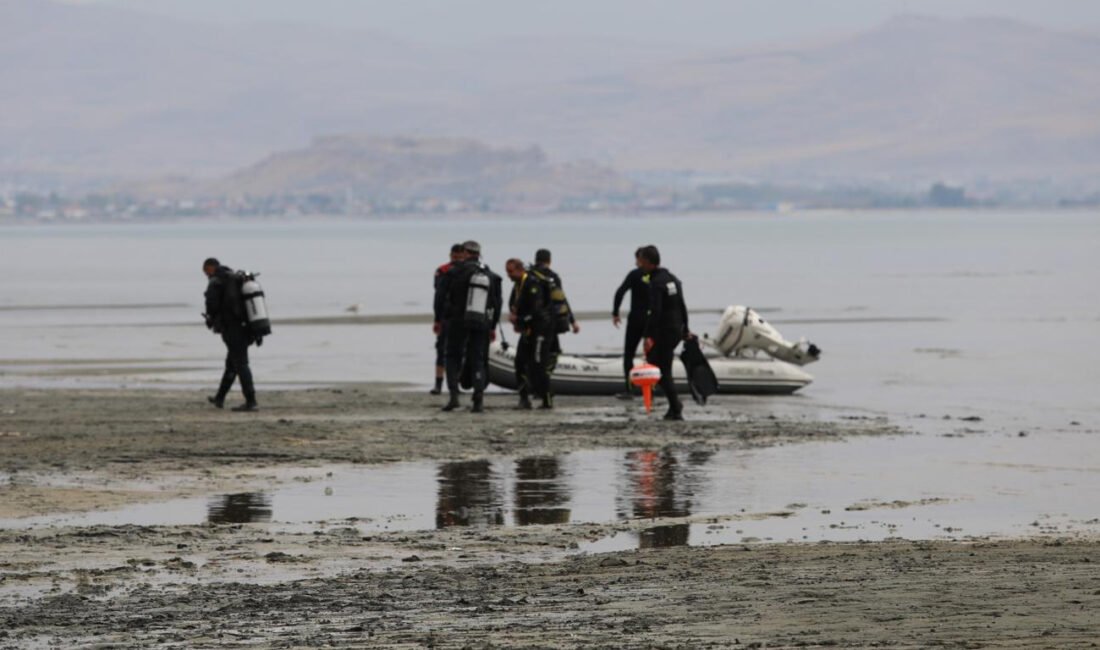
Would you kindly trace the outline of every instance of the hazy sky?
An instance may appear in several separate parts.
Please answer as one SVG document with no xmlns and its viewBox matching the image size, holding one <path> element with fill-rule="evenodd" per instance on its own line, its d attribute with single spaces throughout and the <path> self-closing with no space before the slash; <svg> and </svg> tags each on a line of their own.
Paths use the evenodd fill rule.
<svg viewBox="0 0 1100 650">
<path fill-rule="evenodd" d="M 560 36 L 608 37 L 618 40 L 655 41 L 683 46 L 716 47 L 797 40 L 806 37 L 856 31 L 872 27 L 897 14 L 912 13 L 948 17 L 982 15 L 1001 16 L 1058 29 L 1100 30 L 1100 1 L 1094 0 L 67 0 L 79 4 L 98 3 L 138 8 L 144 11 L 212 21 L 272 21 L 315 24 L 382 31 L 404 39 L 423 42 L 464 44 L 509 37 Z"/>
</svg>

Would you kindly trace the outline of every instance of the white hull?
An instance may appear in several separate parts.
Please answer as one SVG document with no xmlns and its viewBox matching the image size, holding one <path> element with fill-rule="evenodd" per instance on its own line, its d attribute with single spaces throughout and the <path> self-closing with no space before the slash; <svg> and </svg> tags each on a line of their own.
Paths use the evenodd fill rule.
<svg viewBox="0 0 1100 650">
<path fill-rule="evenodd" d="M 735 358 L 714 356 L 707 358 L 718 381 L 718 393 L 723 394 L 790 394 L 810 383 L 813 377 L 795 365 L 771 358 Z M 603 355 L 585 356 L 562 354 L 551 378 L 552 391 L 559 395 L 606 395 L 624 392 L 626 387 L 621 356 Z M 512 345 L 506 351 L 500 343 L 493 343 L 490 347 L 488 375 L 492 384 L 513 390 L 517 388 L 514 366 L 515 354 Z M 677 359 L 673 365 L 677 388 L 686 394 L 688 390 L 686 374 L 682 363 Z"/>
</svg>

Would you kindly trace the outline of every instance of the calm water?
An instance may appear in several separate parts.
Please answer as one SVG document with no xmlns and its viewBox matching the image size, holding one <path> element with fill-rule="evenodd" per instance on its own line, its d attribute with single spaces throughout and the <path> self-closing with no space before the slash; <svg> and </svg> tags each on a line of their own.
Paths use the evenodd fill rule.
<svg viewBox="0 0 1100 650">
<path fill-rule="evenodd" d="M 0 227 L 0 271 L 6 279 L 0 292 L 0 385 L 89 385 L 152 382 L 213 385 L 219 370 L 223 346 L 201 326 L 202 259 L 213 254 L 232 266 L 261 271 L 277 331 L 252 358 L 259 384 L 388 379 L 426 384 L 430 379 L 433 350 L 428 326 L 279 326 L 279 317 L 342 315 L 353 304 L 364 314 L 427 313 L 431 302 L 431 275 L 455 240 L 480 239 L 489 264 L 500 271 L 507 257 L 531 258 L 536 247 L 550 247 L 576 309 L 609 311 L 613 291 L 630 267 L 637 244 L 658 243 L 667 266 L 682 278 L 696 331 L 710 331 L 717 316 L 704 311 L 735 303 L 758 307 L 789 338 L 806 337 L 824 349 L 823 361 L 808 368 L 817 380 L 798 396 L 771 404 L 821 413 L 856 408 L 903 417 L 977 414 L 1006 428 L 1065 427 L 1073 420 L 1095 425 L 1100 414 L 1097 332 L 1100 328 L 1100 213 L 948 212 L 694 216 L 673 218 L 545 217 L 273 223 L 209 222 L 191 224 Z M 605 319 L 584 321 L 582 334 L 564 339 L 568 351 L 614 350 L 622 335 Z M 75 359 L 100 361 L 90 366 L 57 365 Z M 31 310 L 27 306 L 71 307 Z"/>
<path fill-rule="evenodd" d="M 971 536 L 1096 535 L 1100 530 L 1094 495 L 1100 491 L 1100 459 L 1081 454 L 1067 458 L 1064 450 L 1089 444 L 1090 434 L 1053 434 L 1044 436 L 890 437 L 745 450 L 601 449 L 554 456 L 502 457 L 451 462 L 406 462 L 377 467 L 341 467 L 292 470 L 295 479 L 270 490 L 133 506 L 117 511 L 0 521 L 0 528 L 62 523 L 72 525 L 191 525 L 213 523 L 331 524 L 356 526 L 362 533 L 470 526 L 482 527 L 641 521 L 640 528 L 587 544 L 583 550 L 600 551 L 649 546 L 698 545 L 760 541 L 876 540 L 894 536 L 915 539 L 958 539 Z M 656 518 L 674 518 L 680 521 L 645 524 Z"/>
</svg>

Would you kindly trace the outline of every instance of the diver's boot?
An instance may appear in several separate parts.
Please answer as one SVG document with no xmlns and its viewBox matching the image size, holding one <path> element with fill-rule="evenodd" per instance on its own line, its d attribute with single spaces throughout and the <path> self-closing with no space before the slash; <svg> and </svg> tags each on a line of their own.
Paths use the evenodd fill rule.
<svg viewBox="0 0 1100 650">
<path fill-rule="evenodd" d="M 546 395 L 542 397 L 542 402 L 538 408 L 541 410 L 548 410 L 553 409 L 553 399 L 551 395 Z"/>
<path fill-rule="evenodd" d="M 670 409 L 663 417 L 664 420 L 669 421 L 683 421 L 684 418 L 681 411 L 677 410 L 672 410 Z"/>
<path fill-rule="evenodd" d="M 440 395 L 442 391 L 442 387 L 443 379 L 438 377 L 434 379 L 435 381 L 434 387 L 430 390 L 430 394 L 435 395 Z"/>
<path fill-rule="evenodd" d="M 252 385 L 251 375 L 242 373 L 241 377 L 244 388 L 243 392 L 245 399 L 245 403 L 230 410 L 237 412 L 250 412 L 258 410 L 258 404 L 256 398 L 255 391 Z"/>
<path fill-rule="evenodd" d="M 460 406 L 457 394 L 455 393 L 450 393 L 450 398 L 447 404 L 443 406 L 441 410 L 445 412 L 453 411 Z"/>
<path fill-rule="evenodd" d="M 472 400 L 471 412 L 476 413 L 480 413 L 484 412 L 483 399 L 483 393 L 474 393 Z"/>
<path fill-rule="evenodd" d="M 217 408 L 224 408 L 224 402 L 232 387 L 237 378 L 237 374 L 235 370 L 227 365 L 222 377 L 218 388 L 215 395 L 207 397 L 208 401 Z"/>
<path fill-rule="evenodd" d="M 518 409 L 523 410 L 531 410 L 533 407 L 528 395 L 522 393 L 519 398 Z"/>
</svg>

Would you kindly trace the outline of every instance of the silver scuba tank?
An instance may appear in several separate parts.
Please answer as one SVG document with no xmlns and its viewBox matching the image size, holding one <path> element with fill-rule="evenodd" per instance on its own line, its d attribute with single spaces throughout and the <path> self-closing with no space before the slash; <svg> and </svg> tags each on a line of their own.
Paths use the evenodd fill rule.
<svg viewBox="0 0 1100 650">
<path fill-rule="evenodd" d="M 488 312 L 488 301 L 491 281 L 489 275 L 485 272 L 484 268 L 479 266 L 470 277 L 467 292 L 464 320 L 467 324 L 487 326 L 490 320 L 490 316 Z"/>
<path fill-rule="evenodd" d="M 241 292 L 245 310 L 246 320 L 253 335 L 257 337 L 263 337 L 271 334 L 271 326 L 263 290 L 256 278 L 256 274 L 247 274 L 241 287 Z"/>
</svg>

